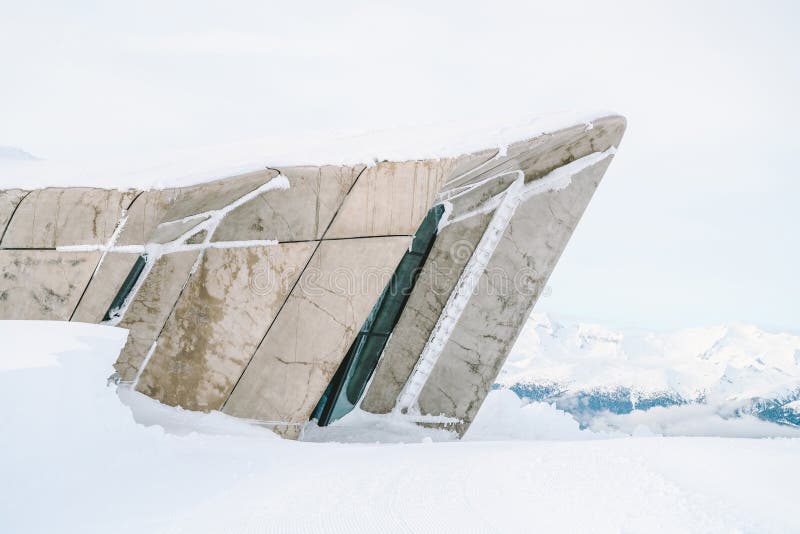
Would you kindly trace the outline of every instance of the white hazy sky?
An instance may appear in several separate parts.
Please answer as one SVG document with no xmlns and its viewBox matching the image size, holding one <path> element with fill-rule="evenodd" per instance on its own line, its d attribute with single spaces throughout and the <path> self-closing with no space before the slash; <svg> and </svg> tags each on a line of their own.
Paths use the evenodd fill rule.
<svg viewBox="0 0 800 534">
<path fill-rule="evenodd" d="M 800 10 L 794 2 L 641 2 L 403 2 L 393 6 L 370 2 L 161 1 L 111 2 L 0 1 L 0 145 L 15 145 L 46 159 L 82 159 L 99 153 L 121 156 L 312 130 L 382 128 L 472 117 L 493 118 L 562 110 L 613 109 L 627 116 L 630 125 L 620 151 L 551 280 L 552 295 L 539 302 L 536 309 L 629 325 L 663 328 L 742 320 L 770 328 L 800 331 L 800 245 L 797 209 L 800 197 L 797 166 L 800 82 Z"/>
</svg>

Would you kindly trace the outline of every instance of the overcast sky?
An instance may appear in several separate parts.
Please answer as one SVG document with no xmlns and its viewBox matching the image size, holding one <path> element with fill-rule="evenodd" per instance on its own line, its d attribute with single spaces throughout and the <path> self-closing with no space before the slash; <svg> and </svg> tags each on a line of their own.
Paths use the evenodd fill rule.
<svg viewBox="0 0 800 534">
<path fill-rule="evenodd" d="M 798 160 L 800 112 L 800 16 L 794 2 L 528 2 L 399 2 L 392 7 L 370 2 L 152 2 L 0 2 L 0 145 L 13 145 L 48 159 L 82 159 L 97 154 L 122 155 L 236 141 L 284 133 L 410 125 L 470 117 L 493 118 L 553 111 L 611 109 L 628 117 L 628 130 L 621 149 L 552 277 L 551 296 L 541 299 L 536 309 L 608 322 L 655 328 L 695 326 L 738 320 L 800 332 L 800 244 Z"/>
</svg>

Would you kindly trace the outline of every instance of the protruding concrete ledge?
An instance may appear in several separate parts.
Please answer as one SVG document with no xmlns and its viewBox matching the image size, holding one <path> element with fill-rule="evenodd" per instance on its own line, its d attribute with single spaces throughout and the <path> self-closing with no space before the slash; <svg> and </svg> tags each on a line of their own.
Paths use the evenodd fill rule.
<svg viewBox="0 0 800 534">
<path fill-rule="evenodd" d="M 625 119 L 611 115 L 498 147 L 439 159 L 267 168 L 193 186 L 143 191 L 77 187 L 0 191 L 0 319 L 55 319 L 118 324 L 131 332 L 115 366 L 122 383 L 166 403 L 196 410 L 216 410 L 259 421 L 284 436 L 297 438 L 317 407 L 336 406 L 345 385 L 361 397 L 336 413 L 338 418 L 357 401 L 367 412 L 407 414 L 416 422 L 444 416 L 462 434 L 472 421 L 613 156 L 625 129 Z M 395 269 L 407 281 L 410 294 L 387 295 Z M 361 358 L 368 336 L 383 336 L 370 356 Z M 402 272 L 404 265 L 422 266 L 418 273 Z M 379 313 L 387 302 L 396 307 L 391 313 Z"/>
<path fill-rule="evenodd" d="M 134 381 L 143 370 L 143 364 L 157 340 L 183 289 L 197 260 L 199 252 L 193 251 L 185 251 L 165 255 L 154 261 L 148 273 L 142 273 L 144 277 L 123 313 L 118 325 L 130 330 L 129 336 L 115 367 L 124 381 Z"/>
</svg>

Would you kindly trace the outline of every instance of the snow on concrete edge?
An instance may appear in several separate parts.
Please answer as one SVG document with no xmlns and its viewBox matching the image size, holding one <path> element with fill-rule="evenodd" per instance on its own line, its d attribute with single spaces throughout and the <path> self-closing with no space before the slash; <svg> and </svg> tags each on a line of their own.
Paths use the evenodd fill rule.
<svg viewBox="0 0 800 534">
<path fill-rule="evenodd" d="M 0 159 L 0 189 L 32 189 L 48 187 L 90 187 L 149 190 L 191 185 L 263 169 L 268 166 L 373 164 L 379 161 L 403 161 L 454 157 L 489 149 L 504 150 L 508 145 L 573 126 L 584 124 L 590 129 L 594 120 L 619 114 L 609 111 L 563 112 L 530 117 L 510 125 L 506 123 L 490 125 L 464 121 L 368 132 L 319 133 L 301 136 L 275 136 L 244 142 L 188 149 L 164 154 L 143 154 L 125 159 L 96 158 L 85 161 L 63 161 Z"/>
</svg>

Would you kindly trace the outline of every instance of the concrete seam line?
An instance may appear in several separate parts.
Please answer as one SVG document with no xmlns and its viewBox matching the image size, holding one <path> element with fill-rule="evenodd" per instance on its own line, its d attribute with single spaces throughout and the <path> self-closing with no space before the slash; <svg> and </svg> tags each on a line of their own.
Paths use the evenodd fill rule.
<svg viewBox="0 0 800 534">
<path fill-rule="evenodd" d="M 2 234 L 0 234 L 0 247 L 2 246 L 2 242 L 5 236 L 7 231 L 10 226 L 17 211 L 20 206 L 24 201 L 33 191 L 27 191 L 15 206 L 9 218 L 9 219 L 4 228 Z"/>
<path fill-rule="evenodd" d="M 219 409 L 221 411 L 225 408 L 233 393 L 243 377 L 272 328 L 299 282 L 311 261 L 313 259 L 331 226 L 341 210 L 344 203 L 361 177 L 368 167 L 364 166 L 353 181 L 330 220 L 313 250 L 294 283 L 286 295 L 264 334 L 246 363 L 237 379 L 224 400 Z"/>
<path fill-rule="evenodd" d="M 106 250 L 104 250 L 101 256 L 79 298 L 68 320 L 71 322 L 78 310 L 88 290 L 99 270 L 104 260 L 108 253 L 108 249 L 114 245 L 124 227 L 127 220 L 127 212 L 143 192 L 140 190 L 121 212 L 115 229 L 106 246 Z"/>
<path fill-rule="evenodd" d="M 160 328 L 155 338 L 150 352 L 146 356 L 137 372 L 136 383 L 149 362 L 156 348 L 157 342 L 170 320 L 174 315 L 177 305 L 205 255 L 205 249 L 201 249 L 180 290 L 177 297 L 173 303 L 169 313 Z M 278 170 L 278 174 L 226 206 L 212 212 L 222 212 L 222 217 L 217 220 L 215 226 L 210 224 L 206 227 L 207 235 L 204 243 L 208 243 L 219 225 L 227 214 L 240 205 L 258 196 L 260 192 L 256 193 L 274 180 L 282 176 Z M 135 296 L 155 263 L 162 256 L 159 255 L 151 261 L 148 257 L 146 269 L 140 276 L 134 288 L 126 301 L 128 305 L 134 300 Z M 195 228 L 205 223 L 200 223 L 192 229 L 175 239 L 172 243 L 185 239 Z M 127 309 L 126 305 L 118 322 L 122 320 L 122 316 Z M 263 193 L 272 189 L 264 189 Z M 208 220 L 213 222 L 215 217 Z M 269 167 L 268 170 L 276 170 Z"/>
</svg>

